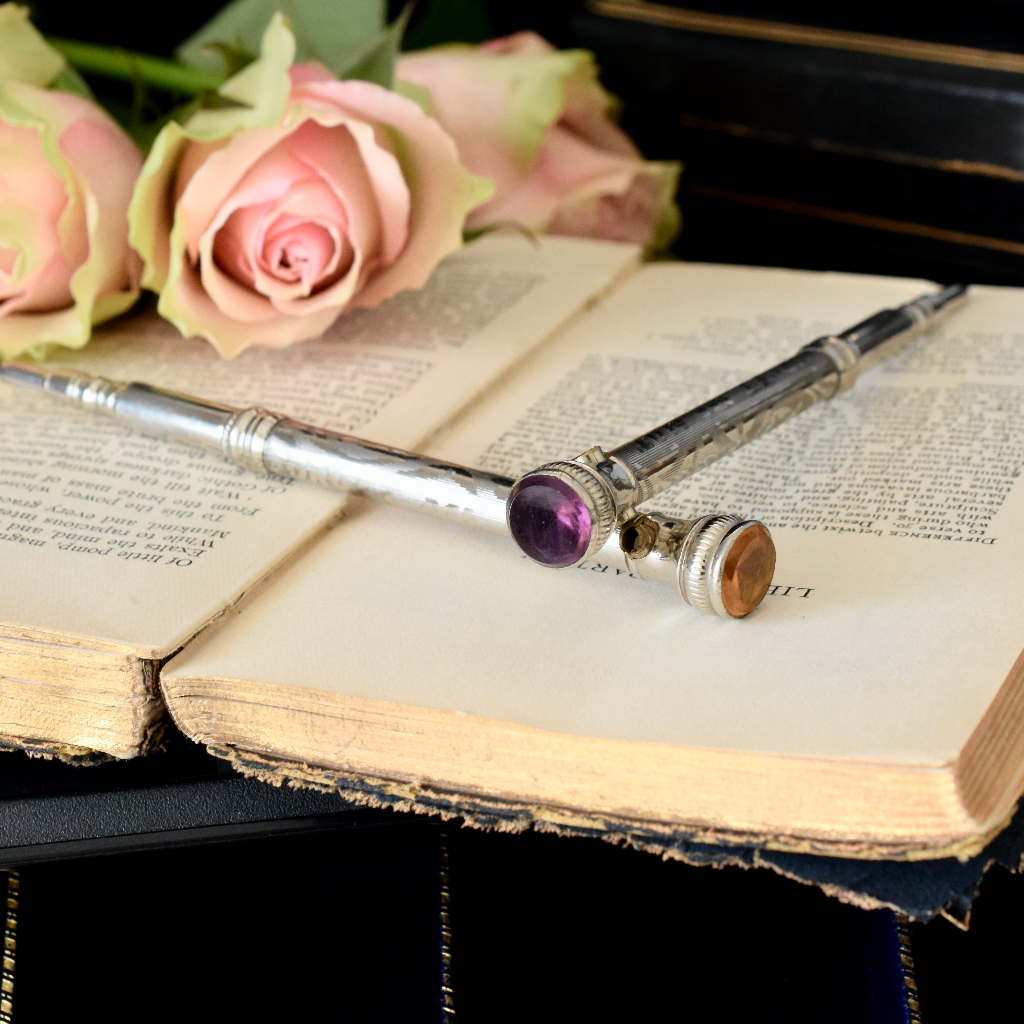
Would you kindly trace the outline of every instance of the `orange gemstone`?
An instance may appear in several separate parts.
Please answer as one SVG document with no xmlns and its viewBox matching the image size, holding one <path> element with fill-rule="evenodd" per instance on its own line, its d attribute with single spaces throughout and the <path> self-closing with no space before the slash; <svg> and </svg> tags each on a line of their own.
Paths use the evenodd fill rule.
<svg viewBox="0 0 1024 1024">
<path fill-rule="evenodd" d="M 722 576 L 721 593 L 723 604 L 730 615 L 737 618 L 747 615 L 761 603 L 771 583 L 775 567 L 775 549 L 774 544 L 766 528 L 759 524 L 754 524 L 741 532 L 736 538 L 727 556 Z"/>
</svg>

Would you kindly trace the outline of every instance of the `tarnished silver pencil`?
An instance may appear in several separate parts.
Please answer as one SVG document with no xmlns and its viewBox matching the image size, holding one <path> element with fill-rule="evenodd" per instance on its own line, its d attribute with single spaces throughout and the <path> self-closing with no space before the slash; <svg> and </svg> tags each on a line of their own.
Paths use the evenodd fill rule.
<svg viewBox="0 0 1024 1024">
<path fill-rule="evenodd" d="M 44 392 L 95 412 L 112 416 L 138 430 L 217 452 L 245 469 L 290 477 L 378 499 L 507 536 L 506 503 L 513 483 L 511 479 L 311 426 L 256 408 L 239 409 L 138 383 L 115 382 L 79 373 L 53 371 L 39 364 L 0 362 L 0 380 L 17 387 Z M 629 571 L 636 577 L 668 584 L 699 611 L 740 618 L 759 604 L 770 584 L 774 568 L 774 546 L 764 525 L 732 515 L 712 515 L 689 521 L 652 514 L 634 517 L 608 532 L 602 549 L 593 553 L 595 559 Z"/>
</svg>

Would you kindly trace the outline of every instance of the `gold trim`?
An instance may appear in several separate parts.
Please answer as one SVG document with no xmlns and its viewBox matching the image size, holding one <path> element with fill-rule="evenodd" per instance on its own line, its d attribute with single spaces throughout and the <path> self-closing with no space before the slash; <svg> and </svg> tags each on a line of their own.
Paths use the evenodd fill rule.
<svg viewBox="0 0 1024 1024">
<path fill-rule="evenodd" d="M 4 928 L 4 943 L 2 965 L 0 972 L 0 1023 L 11 1024 L 12 1018 L 14 982 L 17 942 L 16 938 L 18 918 L 20 887 L 20 873 L 14 869 L 5 869 L 3 873 L 7 876 L 6 910 Z"/>
<path fill-rule="evenodd" d="M 1024 256 L 1024 243 L 903 221 L 885 217 L 819 206 L 794 200 L 759 195 L 685 181 L 680 187 L 680 191 L 694 195 L 776 211 L 890 232 L 927 238 L 957 244 L 1011 253 Z"/>
<path fill-rule="evenodd" d="M 452 937 L 450 883 L 449 838 L 446 830 L 442 828 L 439 833 L 440 861 L 440 924 L 442 975 L 441 981 L 442 1009 L 442 1024 L 453 1024 L 456 1020 L 456 1013 L 452 975 Z"/>
<path fill-rule="evenodd" d="M 907 1024 L 922 1024 L 911 942 L 910 923 L 908 916 L 904 912 L 896 911 L 894 913 L 900 957 L 900 963 L 907 1013 Z"/>
<path fill-rule="evenodd" d="M 690 31 L 869 53 L 900 58 L 1014 73 L 1024 74 L 1024 55 L 857 32 L 791 24 L 690 10 L 639 0 L 589 0 L 587 7 L 595 13 L 611 17 L 644 22 Z"/>
<path fill-rule="evenodd" d="M 778 145 L 799 146 L 815 151 L 916 167 L 950 173 L 988 177 L 1024 184 L 1024 171 L 998 164 L 987 162 L 925 157 L 832 142 L 814 138 L 804 138 L 787 133 L 683 113 L 677 116 L 678 122 L 687 128 Z"/>
</svg>

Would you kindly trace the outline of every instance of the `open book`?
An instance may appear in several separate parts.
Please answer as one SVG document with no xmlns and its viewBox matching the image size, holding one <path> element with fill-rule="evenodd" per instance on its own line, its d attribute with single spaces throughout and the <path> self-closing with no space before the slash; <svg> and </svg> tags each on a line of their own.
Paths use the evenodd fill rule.
<svg viewBox="0 0 1024 1024">
<path fill-rule="evenodd" d="M 85 760 L 92 752 L 131 758 L 158 737 L 165 709 L 158 685 L 159 665 L 256 584 L 284 558 L 319 534 L 344 506 L 344 496 L 292 481 L 245 472 L 207 453 L 147 436 L 7 386 L 0 390 L 0 625 L 0 744 Z M 375 311 L 357 311 L 343 319 L 321 340 L 281 351 L 253 350 L 226 364 L 202 341 L 186 341 L 153 313 L 122 319 L 101 332 L 67 365 L 115 379 L 135 379 L 241 406 L 258 404 L 316 424 L 405 448 L 416 446 L 637 261 L 633 246 L 556 242 L 539 249 L 520 238 L 489 238 L 448 258 L 422 291 L 402 294 Z"/>
<path fill-rule="evenodd" d="M 1024 431 L 1024 346 L 1020 332 L 1024 292 L 979 287 L 963 310 L 831 402 L 819 405 L 652 501 L 658 510 L 689 515 L 726 511 L 756 516 L 770 525 L 779 551 L 775 582 L 761 609 L 739 622 L 701 616 L 663 588 L 596 562 L 572 570 L 545 570 L 520 557 L 510 542 L 390 508 L 345 502 L 291 486 L 297 525 L 257 570 L 242 572 L 162 650 L 185 643 L 207 618 L 221 617 L 160 670 L 160 692 L 181 729 L 256 775 L 343 788 L 351 797 L 450 812 L 499 823 L 602 832 L 655 848 L 681 836 L 869 856 L 930 857 L 975 851 L 1006 822 L 1024 782 L 1024 538 L 1024 496 L 1016 486 Z M 550 275 L 490 323 L 490 348 L 474 338 L 444 349 L 445 362 L 430 386 L 433 407 L 391 399 L 392 417 L 351 422 L 307 403 L 265 397 L 266 364 L 302 353 L 258 354 L 245 373 L 208 364 L 203 383 L 168 365 L 147 379 L 215 398 L 255 400 L 308 420 L 407 446 L 425 442 L 439 456 L 512 476 L 546 461 L 620 443 L 795 351 L 801 344 L 928 290 L 926 282 L 668 263 L 635 268 L 629 251 L 596 243 L 494 239 L 457 257 L 464 269 L 485 256 Z M 379 330 L 410 347 L 432 321 L 424 315 L 409 334 L 386 308 L 340 328 L 357 351 L 361 331 Z M 587 312 L 587 298 L 610 286 L 610 292 Z M 431 287 L 444 289 L 448 263 Z"/>
</svg>

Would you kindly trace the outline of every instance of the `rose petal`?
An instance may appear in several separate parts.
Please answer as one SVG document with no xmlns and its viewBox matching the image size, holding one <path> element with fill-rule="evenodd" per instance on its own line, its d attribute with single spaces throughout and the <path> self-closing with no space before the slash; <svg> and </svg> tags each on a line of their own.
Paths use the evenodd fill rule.
<svg viewBox="0 0 1024 1024">
<path fill-rule="evenodd" d="M 254 204 L 233 210 L 215 234 L 212 247 L 212 255 L 215 265 L 237 282 L 253 288 L 255 284 L 255 273 L 250 241 L 259 230 L 262 222 L 266 217 L 271 204 Z"/>
<path fill-rule="evenodd" d="M 81 306 L 95 295 L 97 307 L 103 299 L 112 300 L 104 305 L 102 320 L 124 311 L 138 296 L 141 270 L 140 260 L 130 248 L 127 239 L 127 209 L 135 179 L 142 165 L 142 155 L 128 137 L 111 122 L 90 120 L 83 118 L 64 129 L 59 138 L 59 145 L 87 197 L 86 205 L 89 251 L 88 257 L 76 270 L 70 285 L 77 305 Z M 102 322 L 94 314 L 93 323 Z"/>
<path fill-rule="evenodd" d="M 60 344 L 70 347 L 81 347 L 84 341 L 79 340 L 81 331 L 80 317 L 73 306 L 51 312 L 15 313 L 0 318 L 0 355 L 8 357 L 35 351 L 48 344 Z"/>
<path fill-rule="evenodd" d="M 556 52 L 556 48 L 550 43 L 534 31 L 525 30 L 484 42 L 479 47 L 480 52 L 492 55 L 542 55 Z"/>
<path fill-rule="evenodd" d="M 284 215 L 277 218 L 264 234 L 259 254 L 260 268 L 268 275 L 282 282 L 301 285 L 303 295 L 308 296 L 316 286 L 326 279 L 339 262 L 342 250 L 348 248 L 348 259 L 345 269 L 351 264 L 351 249 L 346 240 L 338 237 L 337 229 L 333 232 L 326 225 L 289 215 Z"/>
<path fill-rule="evenodd" d="M 349 227 L 345 209 L 326 182 L 315 180 L 296 185 L 283 200 L 269 208 L 251 241 L 255 275 L 255 287 L 270 298 L 281 312 L 292 312 L 282 304 L 309 297 L 315 290 L 328 287 L 352 271 L 357 255 L 349 236 Z M 316 267 L 308 265 L 298 277 L 290 281 L 271 270 L 265 254 L 272 238 L 287 231 L 293 240 L 301 236 L 317 237 L 325 242 L 322 259 L 318 259 Z M 316 250 L 320 250 L 318 243 L 312 242 Z"/>
<path fill-rule="evenodd" d="M 234 137 L 223 147 L 206 155 L 206 159 L 193 170 L 175 206 L 175 220 L 181 222 L 190 258 L 194 260 L 198 257 L 199 240 L 220 212 L 225 204 L 256 165 L 285 138 L 288 132 L 280 127 L 268 128 L 255 128 Z M 269 175 L 263 183 L 266 192 L 262 196 L 254 194 L 248 201 L 252 204 L 282 195 L 287 186 Z"/>
<path fill-rule="evenodd" d="M 241 322 L 251 323 L 273 319 L 275 312 L 270 302 L 246 283 L 237 281 L 219 266 L 213 251 L 214 241 L 235 211 L 264 206 L 284 197 L 295 182 L 309 177 L 308 169 L 293 158 L 280 143 L 284 134 L 281 129 L 254 129 L 214 154 L 196 171 L 185 190 L 178 208 L 178 216 L 187 250 L 181 255 L 194 265 L 198 264 L 203 285 L 218 308 Z M 233 183 L 234 188 L 222 198 L 210 221 L 204 224 L 205 215 L 210 206 L 205 187 L 209 182 L 213 191 L 222 191 L 216 184 L 217 172 L 225 162 L 235 173 L 241 160 L 250 156 L 256 158 Z M 246 258 L 253 280 L 256 272 L 248 236 L 240 235 L 230 244 Z M 234 225 L 235 230 L 255 230 L 258 224 L 253 213 Z M 266 148 L 265 142 L 272 137 L 276 140 L 274 147 Z"/>
<path fill-rule="evenodd" d="M 385 263 L 392 263 L 405 247 L 409 229 L 410 193 L 399 162 L 392 151 L 384 147 L 371 125 L 347 115 L 345 96 L 361 93 L 364 82 L 340 82 L 333 80 L 297 93 L 288 117 L 291 123 L 307 115 L 322 129 L 338 126 L 346 128 L 355 142 L 363 168 L 363 175 L 370 188 L 370 198 L 376 207 L 381 238 L 380 259 Z M 341 175 L 351 176 L 354 165 L 350 163 L 353 154 L 346 153 L 347 169 L 333 162 L 337 159 L 334 148 L 319 144 L 319 134 L 310 126 L 304 131 L 297 132 L 290 143 L 293 152 L 311 166 L 316 167 L 326 181 L 341 180 Z M 309 100 L 319 101 L 315 107 L 309 108 Z M 328 159 L 333 160 L 330 167 L 324 161 Z"/>
<path fill-rule="evenodd" d="M 236 210 L 266 203 L 257 220 L 252 214 L 235 222 L 231 230 L 250 232 L 246 237 L 236 235 L 224 246 L 248 261 L 249 272 L 242 278 L 264 294 L 278 311 L 290 315 L 305 315 L 320 307 L 345 305 L 358 286 L 364 261 L 375 257 L 379 244 L 379 226 L 365 169 L 350 133 L 344 128 L 325 128 L 313 122 L 305 122 L 270 152 L 263 155 L 244 177 L 198 242 L 202 279 L 219 308 L 249 322 L 271 316 L 256 293 L 228 277 L 214 259 L 213 243 Z M 317 218 L 325 228 L 332 223 L 338 228 L 338 236 L 347 233 L 352 254 L 346 274 L 317 295 L 303 296 L 302 287 L 287 286 L 267 276 L 258 265 L 256 235 L 259 224 L 279 213 L 293 213 Z M 305 158 L 315 140 L 322 151 L 322 167 L 313 167 Z"/>
<path fill-rule="evenodd" d="M 166 284 L 170 268 L 170 238 L 174 217 L 174 206 L 171 199 L 178 163 L 189 141 L 183 130 L 174 122 L 170 122 L 157 136 L 135 185 L 128 212 L 130 245 L 143 259 L 142 287 L 159 292 Z"/>
<path fill-rule="evenodd" d="M 306 299 L 296 301 L 288 305 L 278 304 L 278 308 L 291 315 L 303 315 L 308 312 L 333 306 L 339 311 L 346 306 L 369 274 L 382 260 L 382 237 L 386 219 L 393 233 L 395 212 L 391 210 L 388 218 L 382 218 L 370 171 L 363 158 L 368 146 L 378 149 L 372 141 L 372 131 L 368 125 L 355 121 L 335 110 L 330 118 L 342 122 L 336 126 L 328 126 L 316 121 L 308 121 L 288 140 L 291 151 L 321 176 L 321 180 L 331 187 L 345 210 L 348 223 L 348 241 L 353 253 L 349 271 L 335 283 Z M 399 215 L 408 209 L 409 197 L 394 157 L 379 162 L 378 167 L 385 174 L 394 169 L 398 173 L 403 193 L 399 195 Z M 403 239 L 406 225 L 402 224 Z"/>
<path fill-rule="evenodd" d="M 398 78 L 428 90 L 435 116 L 454 138 L 466 168 L 495 180 L 495 195 L 471 213 L 465 226 L 475 230 L 503 220 L 517 221 L 533 229 L 612 238 L 667 243 L 678 224 L 678 212 L 667 184 L 679 175 L 679 164 L 645 162 L 635 144 L 608 116 L 615 101 L 600 85 L 593 55 L 585 51 L 558 51 L 533 32 L 521 32 L 471 48 L 443 47 L 402 56 L 397 67 Z"/>
<path fill-rule="evenodd" d="M 240 321 L 219 310 L 204 289 L 197 269 L 180 259 L 172 262 L 167 286 L 160 294 L 158 312 L 174 324 L 184 337 L 205 337 L 223 357 L 230 359 L 246 348 L 252 346 L 284 347 L 322 334 L 337 317 L 337 309 L 326 309 L 298 318 L 277 314 L 267 301 L 263 300 L 271 315 L 265 321 L 250 323 Z M 183 245 L 180 225 L 176 225 L 171 236 L 171 251 L 181 252 Z"/>
<path fill-rule="evenodd" d="M 85 98 L 10 82 L 0 89 L 0 120 L 6 128 L 31 129 L 36 143 L 21 147 L 22 157 L 39 152 L 31 183 L 18 182 L 18 163 L 3 159 L 8 186 L 17 187 L 19 208 L 36 220 L 36 229 L 49 235 L 48 252 L 29 253 L 30 247 L 10 239 L 21 255 L 14 268 L 20 294 L 4 303 L 0 335 L 0 353 L 8 355 L 54 343 L 78 348 L 88 340 L 93 325 L 127 309 L 138 298 L 140 265 L 137 256 L 128 248 L 126 214 L 132 186 L 142 162 L 141 154 L 104 111 Z M 7 235 L 15 226 L 9 206 L 2 218 Z M 31 267 L 36 255 L 39 259 L 33 276 Z M 29 236 L 23 231 L 19 239 L 24 243 Z M 25 340 L 34 331 L 30 345 Z"/>
<path fill-rule="evenodd" d="M 29 20 L 29 9 L 13 3 L 5 3 L 0 6 L 0 82 L 11 80 L 42 87 L 49 85 L 66 65 L 64 57 L 48 44 Z"/>
<path fill-rule="evenodd" d="M 23 312 L 58 309 L 74 302 L 81 315 L 84 341 L 93 318 L 94 303 L 106 295 L 122 291 L 137 294 L 137 262 L 125 239 L 127 202 L 142 159 L 136 147 L 103 111 L 87 100 L 67 94 L 21 86 L 13 90 L 22 107 L 44 121 L 48 130 L 54 132 L 67 180 L 62 181 L 40 149 L 40 133 L 29 131 L 35 140 L 33 148 L 40 152 L 32 182 L 18 183 L 21 206 L 30 210 L 41 230 L 57 228 L 58 248 L 32 278 L 21 281 L 26 296 L 9 307 Z M 40 192 L 48 188 L 50 201 L 46 204 Z M 5 171 L 12 167 L 11 161 L 4 160 Z"/>
<path fill-rule="evenodd" d="M 313 61 L 296 63 L 289 69 L 289 73 L 292 87 L 290 97 L 294 101 L 300 86 L 318 81 L 336 81 L 336 77 L 321 63 Z"/>
<path fill-rule="evenodd" d="M 176 166 L 171 194 L 171 206 L 176 207 L 190 181 L 195 174 L 211 155 L 229 144 L 230 137 L 209 142 L 187 141 L 184 145 Z"/>
<path fill-rule="evenodd" d="M 549 133 L 538 154 L 533 170 L 519 189 L 501 202 L 493 202 L 471 214 L 470 223 L 479 223 L 482 218 L 516 221 L 534 230 L 543 231 L 560 206 L 577 204 L 586 199 L 606 194 L 622 194 L 630 187 L 638 171 L 638 161 L 599 150 L 560 126 L 555 126 Z"/>
<path fill-rule="evenodd" d="M 465 166 L 473 172 L 491 177 L 496 183 L 495 197 L 500 201 L 524 180 L 546 135 L 564 112 L 571 82 L 595 73 L 592 55 L 583 50 L 556 51 L 540 39 L 540 46 L 507 49 L 494 56 L 481 47 L 445 46 L 400 57 L 396 67 L 396 77 L 428 89 L 433 106 L 433 114 L 454 139 Z M 519 37 L 539 39 L 529 32 L 494 42 L 510 44 Z M 602 108 L 608 108 L 607 93 Z"/>
<path fill-rule="evenodd" d="M 580 237 L 589 237 L 628 242 L 648 246 L 655 242 L 657 234 L 672 234 L 675 226 L 671 223 L 661 224 L 666 209 L 675 210 L 671 202 L 678 174 L 677 165 L 648 162 L 637 164 L 633 179 L 622 193 L 604 192 L 582 197 L 576 201 L 563 203 L 546 226 L 547 233 Z"/>
<path fill-rule="evenodd" d="M 42 150 L 40 132 L 32 128 L 15 126 L 0 121 L 0 167 L 4 168 L 0 181 L 0 242 L 18 253 L 17 278 L 0 283 L 0 299 L 8 299 L 25 294 L 35 286 L 44 270 L 60 252 L 61 242 L 56 228 L 69 200 L 64 183 L 50 166 Z M 65 306 L 70 302 L 69 280 L 73 267 L 69 267 L 64 280 Z"/>
<path fill-rule="evenodd" d="M 402 147 L 398 149 L 403 173 L 411 195 L 411 210 L 408 241 L 400 256 L 392 265 L 373 276 L 352 301 L 355 306 L 372 306 L 404 289 L 421 287 L 442 257 L 461 247 L 464 215 L 491 193 L 491 183 L 466 173 L 460 163 L 454 143 L 435 120 L 426 116 L 414 102 L 372 83 L 354 80 L 317 85 L 321 95 L 335 97 L 339 105 L 354 117 L 388 126 L 401 134 Z"/>
<path fill-rule="evenodd" d="M 558 118 L 564 102 L 562 83 L 564 76 L 557 62 L 549 65 L 532 57 L 497 59 L 466 46 L 449 46 L 402 56 L 396 64 L 396 78 L 429 90 L 433 115 L 454 139 L 464 166 L 495 181 L 497 196 L 514 189 L 526 174 L 549 126 Z"/>
</svg>

